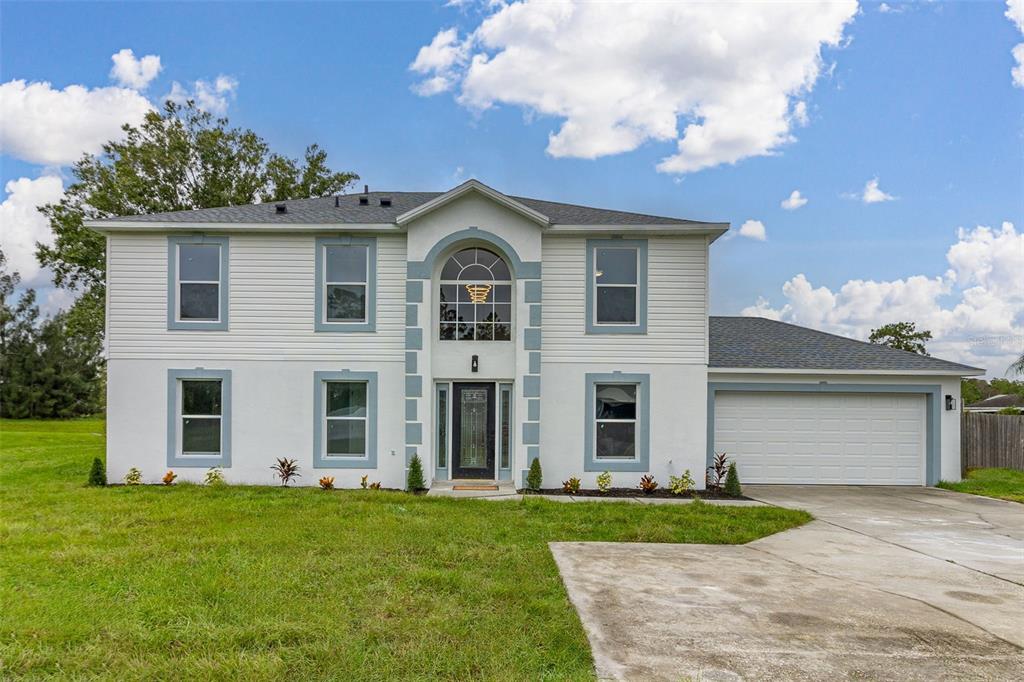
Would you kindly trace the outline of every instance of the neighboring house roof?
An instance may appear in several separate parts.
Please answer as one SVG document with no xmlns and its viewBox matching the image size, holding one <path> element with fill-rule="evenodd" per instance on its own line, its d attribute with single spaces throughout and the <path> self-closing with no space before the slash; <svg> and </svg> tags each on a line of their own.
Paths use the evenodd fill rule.
<svg viewBox="0 0 1024 682">
<path fill-rule="evenodd" d="M 831 334 L 803 327 L 759 317 L 709 317 L 709 369 L 761 369 L 880 371 L 893 373 L 907 371 L 916 373 L 931 372 L 943 374 L 972 375 L 984 373 L 984 370 L 948 361 Z"/>
<path fill-rule="evenodd" d="M 505 199 L 509 205 L 519 205 L 551 224 L 578 225 L 654 225 L 693 226 L 720 225 L 723 232 L 727 225 L 548 201 L 502 194 L 475 180 L 470 180 L 447 192 L 372 192 L 224 207 L 107 218 L 90 222 L 96 224 L 127 223 L 195 223 L 308 225 L 315 224 L 396 224 L 400 217 L 436 200 L 459 195 L 470 189 Z M 286 213 L 277 212 L 277 204 L 286 205 Z M 381 199 L 390 199 L 390 205 L 381 205 Z M 366 205 L 360 204 L 360 198 L 367 198 Z"/>
<path fill-rule="evenodd" d="M 1008 407 L 1024 408 L 1024 396 L 1013 394 L 1000 394 L 986 399 L 969 404 L 963 409 L 972 410 L 997 410 Z"/>
</svg>

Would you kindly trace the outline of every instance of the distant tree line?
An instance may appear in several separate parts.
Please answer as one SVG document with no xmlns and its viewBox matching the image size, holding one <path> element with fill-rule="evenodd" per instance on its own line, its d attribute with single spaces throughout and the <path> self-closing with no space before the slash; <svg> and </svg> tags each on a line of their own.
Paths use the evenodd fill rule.
<svg viewBox="0 0 1024 682">
<path fill-rule="evenodd" d="M 104 364 L 101 352 L 102 341 L 99 335 L 78 333 L 70 323 L 66 311 L 41 320 L 34 289 L 27 289 L 15 298 L 15 291 L 20 281 L 19 273 L 7 271 L 6 256 L 0 250 L 0 416 L 7 418 L 63 418 L 94 414 L 102 409 L 104 392 Z"/>
</svg>

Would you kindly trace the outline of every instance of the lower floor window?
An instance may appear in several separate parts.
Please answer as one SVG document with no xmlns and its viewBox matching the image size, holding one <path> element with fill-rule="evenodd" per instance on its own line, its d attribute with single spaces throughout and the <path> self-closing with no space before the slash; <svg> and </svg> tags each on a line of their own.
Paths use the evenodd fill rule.
<svg viewBox="0 0 1024 682">
<path fill-rule="evenodd" d="M 181 380 L 181 454 L 186 455 L 220 455 L 222 448 L 222 383 L 220 379 Z"/>
<path fill-rule="evenodd" d="M 329 456 L 364 457 L 367 453 L 367 383 L 352 381 L 325 381 L 324 386 L 325 394 L 326 445 L 325 454 Z"/>
<path fill-rule="evenodd" d="M 595 409 L 595 458 L 600 459 L 635 459 L 637 451 L 636 445 L 637 423 L 637 384 L 596 384 L 595 389 L 596 404 Z"/>
</svg>

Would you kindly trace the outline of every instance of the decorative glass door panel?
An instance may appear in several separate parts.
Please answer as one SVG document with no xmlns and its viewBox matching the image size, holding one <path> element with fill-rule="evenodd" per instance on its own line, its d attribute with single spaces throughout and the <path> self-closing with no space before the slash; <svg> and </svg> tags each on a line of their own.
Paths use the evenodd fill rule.
<svg viewBox="0 0 1024 682">
<path fill-rule="evenodd" d="M 495 385 L 489 384 L 454 383 L 453 388 L 453 477 L 491 479 L 495 478 Z"/>
</svg>

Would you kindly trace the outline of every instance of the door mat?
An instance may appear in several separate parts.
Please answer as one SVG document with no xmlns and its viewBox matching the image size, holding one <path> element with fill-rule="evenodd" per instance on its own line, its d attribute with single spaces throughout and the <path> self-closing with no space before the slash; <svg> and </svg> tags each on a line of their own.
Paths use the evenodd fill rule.
<svg viewBox="0 0 1024 682">
<path fill-rule="evenodd" d="M 451 490 L 460 491 L 498 491 L 499 489 L 497 485 L 454 485 Z"/>
</svg>

